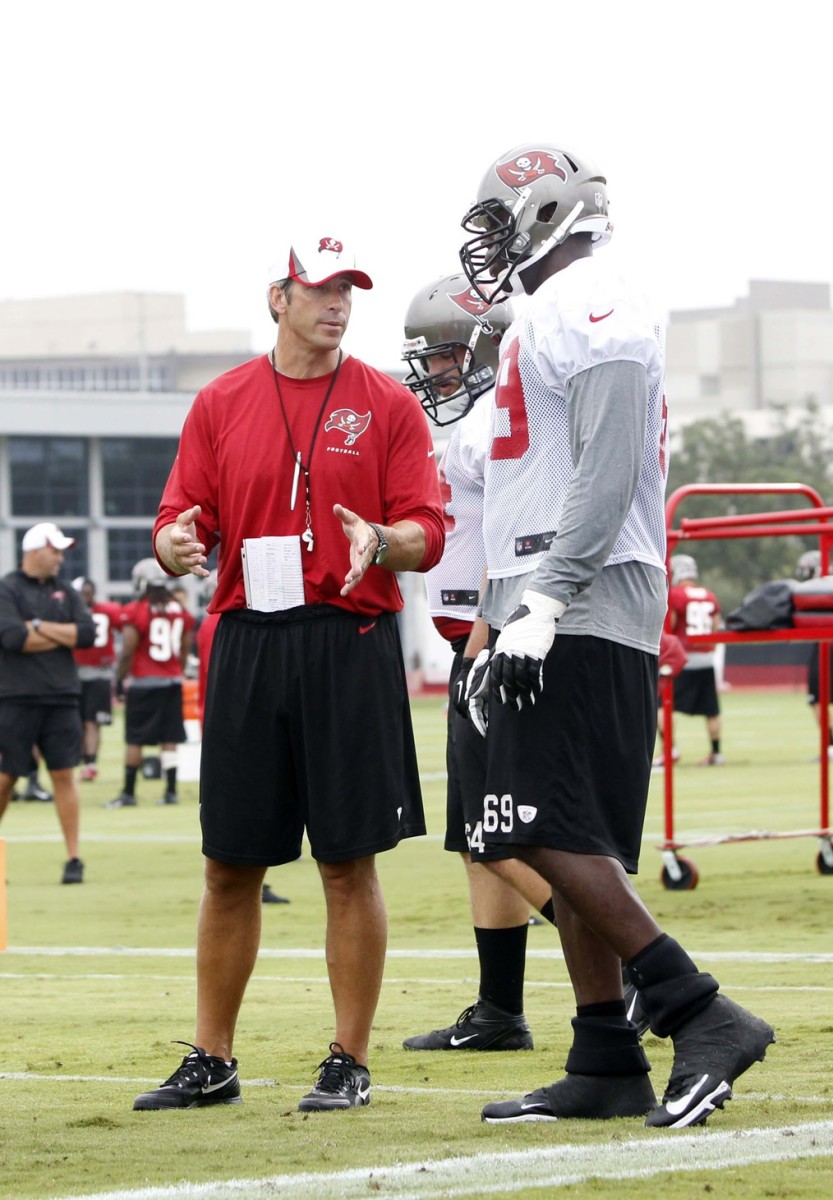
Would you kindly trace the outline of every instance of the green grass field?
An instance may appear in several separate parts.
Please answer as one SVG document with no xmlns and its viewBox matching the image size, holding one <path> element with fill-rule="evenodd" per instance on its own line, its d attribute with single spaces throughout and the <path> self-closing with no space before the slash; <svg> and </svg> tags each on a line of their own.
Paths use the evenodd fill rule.
<svg viewBox="0 0 833 1200">
<path fill-rule="evenodd" d="M 817 840 L 808 836 L 689 848 L 701 879 L 695 891 L 668 891 L 661 886 L 662 785 L 653 781 L 638 888 L 657 918 L 734 997 L 770 1020 L 779 1036 L 766 1061 L 738 1080 L 733 1101 L 704 1128 L 685 1133 L 646 1130 L 639 1121 L 484 1126 L 479 1117 L 485 1100 L 521 1094 L 561 1076 L 573 1007 L 556 934 L 549 926 L 530 928 L 525 1007 L 537 1049 L 519 1054 L 412 1053 L 401 1049 L 402 1037 L 450 1023 L 476 996 L 477 966 L 462 866 L 444 850 L 444 724 L 441 697 L 413 702 L 430 834 L 379 858 L 390 918 L 389 958 L 372 1046 L 373 1104 L 363 1111 L 305 1116 L 295 1111 L 331 1036 L 331 1005 L 322 950 L 323 904 L 316 868 L 309 858 L 269 872 L 269 882 L 292 903 L 265 907 L 262 951 L 240 1018 L 236 1048 L 244 1089 L 243 1105 L 161 1114 L 132 1112 L 133 1096 L 167 1076 L 185 1051 L 171 1041 L 192 1038 L 194 995 L 193 938 L 201 883 L 196 784 L 183 784 L 181 806 L 157 808 L 161 783 L 140 780 L 138 809 L 106 811 L 100 806 L 121 788 L 121 730 L 106 731 L 101 781 L 83 785 L 82 848 L 88 879 L 82 887 L 59 887 L 63 850 L 51 804 L 11 804 L 0 831 L 7 843 L 9 949 L 0 956 L 0 1195 L 4 1198 L 99 1196 L 131 1197 L 537 1197 L 562 1191 L 574 1198 L 663 1195 L 663 1200 L 830 1196 L 833 1163 L 833 879 L 816 871 Z M 817 737 L 802 694 L 739 691 L 724 695 L 724 768 L 694 767 L 707 750 L 703 721 L 683 718 L 676 725 L 683 758 L 676 774 L 676 836 L 681 842 L 754 830 L 784 832 L 819 828 Z M 646 1038 L 656 1092 L 662 1092 L 671 1063 L 671 1044 Z"/>
</svg>

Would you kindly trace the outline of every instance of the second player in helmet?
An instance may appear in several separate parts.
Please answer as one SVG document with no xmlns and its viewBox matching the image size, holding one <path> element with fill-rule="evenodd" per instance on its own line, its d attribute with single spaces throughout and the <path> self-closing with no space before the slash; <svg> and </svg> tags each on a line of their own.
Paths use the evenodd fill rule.
<svg viewBox="0 0 833 1200">
<path fill-rule="evenodd" d="M 500 341 L 514 319 L 509 304 L 487 305 L 460 272 L 434 279 L 415 294 L 406 313 L 402 357 L 411 369 L 406 381 L 435 425 L 451 431 L 438 468 L 446 522 L 446 542 L 441 562 L 425 575 L 429 612 L 440 635 L 451 644 L 454 654 L 450 675 L 446 749 L 447 781 L 445 850 L 461 854 L 466 869 L 480 974 L 477 998 L 450 1027 L 407 1038 L 403 1046 L 415 1050 L 531 1050 L 532 1036 L 523 1013 L 523 986 L 530 907 L 552 910 L 550 889 L 540 876 L 502 851 L 484 856 L 480 817 L 485 776 L 485 742 L 456 705 L 474 655 L 485 645 L 489 630 L 477 616 L 478 596 L 485 568 L 482 528 L 483 468 L 490 438 L 492 398 Z"/>
</svg>

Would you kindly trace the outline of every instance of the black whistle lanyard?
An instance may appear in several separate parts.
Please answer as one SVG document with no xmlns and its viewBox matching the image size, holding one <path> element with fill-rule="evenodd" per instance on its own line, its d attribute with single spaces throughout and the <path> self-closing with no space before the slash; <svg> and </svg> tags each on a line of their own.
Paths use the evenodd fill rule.
<svg viewBox="0 0 833 1200">
<path fill-rule="evenodd" d="M 342 362 L 342 351 L 339 349 L 337 364 L 328 387 L 316 420 L 309 448 L 306 465 L 304 464 L 301 451 L 296 449 L 283 399 L 273 350 L 270 357 L 273 368 L 273 377 L 288 440 L 294 463 L 294 469 L 290 500 L 290 510 L 294 511 L 297 498 L 298 486 L 301 473 L 304 477 L 305 499 L 305 530 L 300 539 L 305 543 L 308 551 L 313 551 L 314 537 L 311 521 L 310 469 L 314 448 L 323 416 L 337 379 Z"/>
</svg>

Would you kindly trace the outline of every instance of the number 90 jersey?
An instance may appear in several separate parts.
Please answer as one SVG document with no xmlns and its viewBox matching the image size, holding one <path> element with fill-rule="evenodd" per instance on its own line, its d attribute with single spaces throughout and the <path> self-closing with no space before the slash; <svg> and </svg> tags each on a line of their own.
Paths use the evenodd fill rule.
<svg viewBox="0 0 833 1200">
<path fill-rule="evenodd" d="M 181 678 L 182 672 L 181 654 L 183 633 L 191 630 L 195 623 L 193 615 L 172 599 L 162 605 L 149 603 L 147 599 L 138 599 L 127 605 L 124 611 L 125 624 L 133 625 L 139 633 L 139 642 L 133 657 L 130 672 L 134 678 L 166 677 L 171 678 Z"/>
<path fill-rule="evenodd" d="M 577 260 L 545 281 L 530 299 L 527 309 L 518 317 L 502 340 L 494 404 L 491 445 L 485 468 L 484 539 L 490 579 L 530 573 L 539 565 L 557 534 L 563 505 L 584 446 L 573 444 L 569 405 L 570 380 L 596 366 L 620 362 L 643 364 L 647 375 L 648 405 L 643 459 L 636 492 L 629 512 L 604 514 L 622 526 L 606 565 L 638 560 L 664 570 L 665 548 L 664 494 L 667 469 L 666 424 L 661 333 L 641 295 L 592 256 Z M 608 404 L 603 419 L 616 420 L 615 404 Z M 616 462 L 596 467 L 616 471 Z"/>
</svg>

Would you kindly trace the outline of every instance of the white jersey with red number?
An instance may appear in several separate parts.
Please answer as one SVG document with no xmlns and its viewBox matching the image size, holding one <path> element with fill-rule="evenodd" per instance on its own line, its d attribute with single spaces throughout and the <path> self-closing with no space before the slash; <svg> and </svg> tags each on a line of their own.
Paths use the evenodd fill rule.
<svg viewBox="0 0 833 1200">
<path fill-rule="evenodd" d="M 440 563 L 426 574 L 426 583 L 429 612 L 442 635 L 451 641 L 466 634 L 475 618 L 485 562 L 482 522 L 485 461 L 489 445 L 493 390 L 478 399 L 471 411 L 454 426 L 452 436 L 439 465 L 440 488 L 444 506 L 446 536 L 445 547 Z"/>
<path fill-rule="evenodd" d="M 562 509 L 579 448 L 571 446 L 566 393 L 571 380 L 596 365 L 632 361 L 646 367 L 649 395 L 644 458 L 636 494 L 605 566 L 635 561 L 664 569 L 665 526 L 666 416 L 663 383 L 662 335 L 651 314 L 647 302 L 601 260 L 587 256 L 547 279 L 503 338 L 495 396 L 491 448 L 485 471 L 484 536 L 490 580 L 530 573 L 542 561 L 559 528 Z"/>
<path fill-rule="evenodd" d="M 129 603 L 125 609 L 125 623 L 134 626 L 139 634 L 139 642 L 132 660 L 130 673 L 134 681 L 153 678 L 182 679 L 181 649 L 184 634 L 193 628 L 195 621 L 193 615 L 183 608 L 177 601 L 171 600 L 161 605 L 152 605 L 144 598 Z"/>
<path fill-rule="evenodd" d="M 74 649 L 73 654 L 75 661 L 79 668 L 95 668 L 104 670 L 113 668 L 115 661 L 114 633 L 120 630 L 124 622 L 124 609 L 119 603 L 108 601 L 95 601 L 90 609 L 95 627 L 95 640 L 92 646 L 86 649 Z"/>
<path fill-rule="evenodd" d="M 668 604 L 670 616 L 671 631 L 679 638 L 688 657 L 684 670 L 701 669 L 713 666 L 715 659 L 715 646 L 707 643 L 692 644 L 689 639 L 693 636 L 710 634 L 718 628 L 720 623 L 720 612 L 718 600 L 710 590 L 694 584 L 670 587 Z"/>
</svg>

